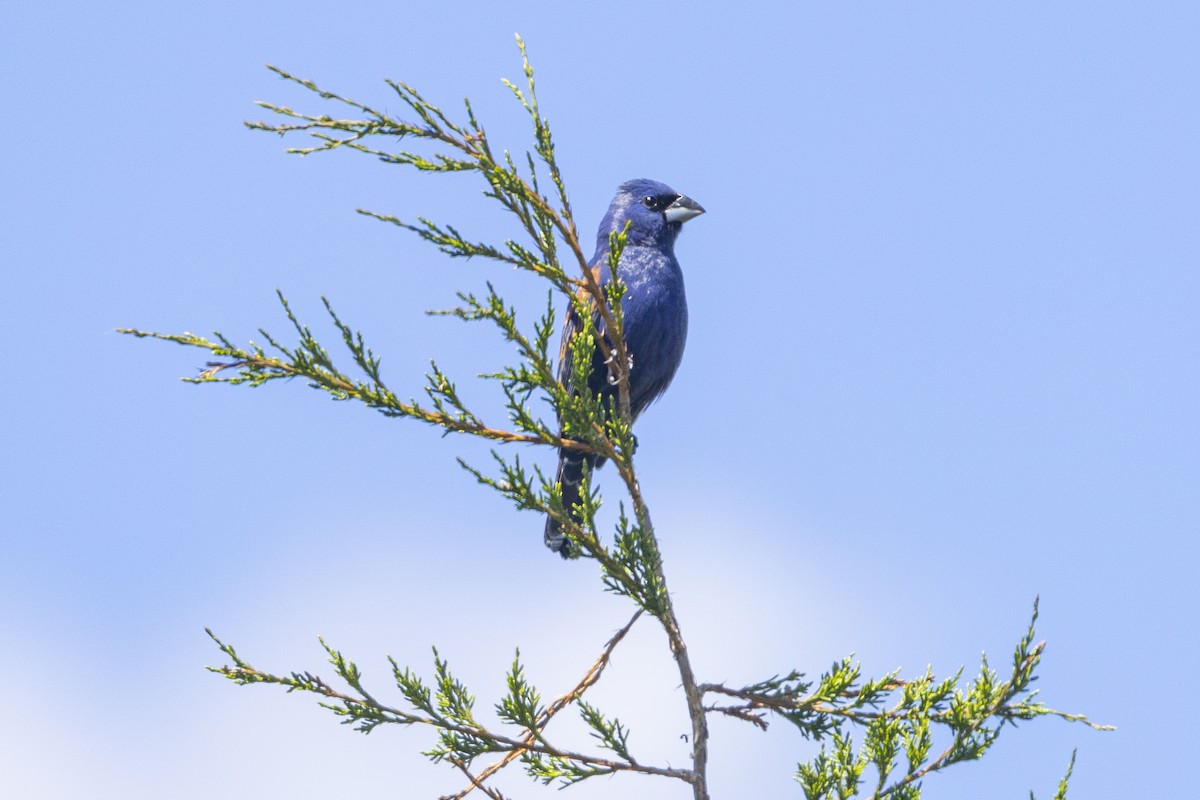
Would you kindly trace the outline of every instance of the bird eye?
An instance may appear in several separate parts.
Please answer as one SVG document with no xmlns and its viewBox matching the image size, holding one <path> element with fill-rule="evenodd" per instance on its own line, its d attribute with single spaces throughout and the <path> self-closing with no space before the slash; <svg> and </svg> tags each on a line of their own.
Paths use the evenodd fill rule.
<svg viewBox="0 0 1200 800">
<path fill-rule="evenodd" d="M 643 198 L 642 203 L 649 209 L 657 211 L 661 209 L 661 198 L 654 196 L 647 196 Z"/>
</svg>

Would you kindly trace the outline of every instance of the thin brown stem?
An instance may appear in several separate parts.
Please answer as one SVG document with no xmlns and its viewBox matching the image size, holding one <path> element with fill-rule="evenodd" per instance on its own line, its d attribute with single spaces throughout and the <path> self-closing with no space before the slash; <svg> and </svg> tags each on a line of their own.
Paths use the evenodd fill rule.
<svg viewBox="0 0 1200 800">
<path fill-rule="evenodd" d="M 315 676 L 308 676 L 311 686 L 307 689 L 330 699 L 340 701 L 348 707 L 368 708 L 384 721 L 406 724 L 419 724 L 457 733 L 502 745 L 507 749 L 519 749 L 594 766 L 609 770 L 641 773 L 690 781 L 690 771 L 614 760 L 598 756 L 565 750 L 541 743 L 532 743 L 500 734 L 478 725 L 464 725 L 442 718 L 426 717 L 336 690 Z M 216 668 L 212 670 L 234 680 L 246 683 L 274 683 L 294 686 L 287 679 L 261 672 L 249 666 Z"/>
<path fill-rule="evenodd" d="M 624 638 L 642 614 L 642 610 L 638 609 L 627 623 L 610 638 L 601 654 L 577 685 L 570 691 L 554 700 L 541 715 L 535 727 L 539 731 L 544 728 L 551 718 L 572 703 L 576 701 L 592 686 L 597 683 L 610 660 L 613 651 Z M 512 749 L 499 761 L 487 767 L 479 774 L 478 779 L 472 778 L 472 785 L 453 795 L 444 796 L 438 800 L 461 800 L 475 788 L 484 788 L 480 784 L 521 756 L 538 738 L 536 733 L 530 732 L 522 740 L 525 746 Z"/>
<path fill-rule="evenodd" d="M 706 711 L 703 702 L 703 694 L 696 680 L 687 649 L 667 586 L 661 558 L 646 505 L 630 461 L 619 458 L 616 462 L 630 495 L 639 525 L 650 534 L 649 538 L 653 545 L 652 559 L 655 576 L 661 588 L 662 611 L 658 618 L 667 636 L 670 649 L 678 669 L 691 723 L 692 765 L 690 782 L 695 800 L 708 800 L 707 777 L 708 742 L 709 736 Z"/>
<path fill-rule="evenodd" d="M 455 797 L 461 797 L 471 790 L 477 788 L 488 796 L 492 800 L 507 800 L 498 790 L 487 786 L 482 782 L 485 778 L 481 776 L 478 777 L 471 773 L 467 767 L 460 760 L 454 759 L 451 763 L 465 775 L 470 782 L 471 786 Z"/>
</svg>

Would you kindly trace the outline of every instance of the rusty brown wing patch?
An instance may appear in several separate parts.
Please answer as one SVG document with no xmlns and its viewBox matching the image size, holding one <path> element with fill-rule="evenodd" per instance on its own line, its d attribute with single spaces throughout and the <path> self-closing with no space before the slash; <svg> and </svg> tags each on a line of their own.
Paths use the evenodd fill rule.
<svg viewBox="0 0 1200 800">
<path fill-rule="evenodd" d="M 581 322 L 576 309 L 576 303 L 572 302 L 568 307 L 564 322 L 559 355 L 557 376 L 559 381 L 570 390 L 574 389 L 569 382 L 572 371 L 570 362 L 571 354 L 571 340 L 581 327 Z M 577 299 L 586 303 L 592 312 L 593 325 L 596 329 L 598 334 L 602 335 L 604 327 L 602 318 L 598 310 L 595 298 L 588 292 L 586 287 L 580 287 L 575 294 Z M 601 265 L 590 267 L 594 279 L 599 285 L 601 277 Z"/>
</svg>

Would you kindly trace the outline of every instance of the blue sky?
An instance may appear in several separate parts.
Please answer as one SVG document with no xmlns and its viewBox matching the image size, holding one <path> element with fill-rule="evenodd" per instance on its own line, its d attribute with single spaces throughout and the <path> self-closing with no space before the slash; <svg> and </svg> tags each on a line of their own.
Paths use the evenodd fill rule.
<svg viewBox="0 0 1200 800">
<path fill-rule="evenodd" d="M 1007 733 L 987 760 L 926 781 L 927 797 L 1049 797 L 1073 747 L 1080 748 L 1072 797 L 1126 796 L 1187 794 L 1195 698 L 1186 675 L 1200 656 L 1194 569 L 1200 514 L 1200 110 L 1200 12 L 1193 3 L 615 3 L 556 11 L 548 4 L 300 4 L 11 4 L 0 12 L 0 59 L 10 134 L 2 156 L 6 374 L 2 426 L 0 613 L 6 709 L 0 720 L 0 770 L 13 797 L 321 797 L 352 779 L 364 796 L 435 795 L 459 788 L 454 776 L 415 755 L 430 740 L 418 730 L 353 735 L 306 698 L 232 686 L 201 669 L 222 660 L 202 632 L 209 625 L 260 667 L 326 673 L 316 635 L 354 655 L 375 687 L 387 686 L 386 654 L 425 670 L 434 643 L 487 705 L 502 692 L 502 672 L 517 644 L 546 695 L 567 689 L 629 613 L 584 563 L 562 564 L 541 547 L 541 521 L 485 493 L 454 465 L 456 454 L 482 462 L 484 448 L 328 400 L 296 383 L 250 391 L 180 384 L 203 362 L 201 354 L 117 336 L 115 327 L 224 332 L 239 340 L 286 328 L 272 295 L 278 286 L 319 330 L 321 294 L 382 353 L 389 385 L 414 395 L 433 356 L 483 409 L 500 409 L 495 395 L 469 380 L 505 356 L 488 331 L 421 314 L 491 280 L 533 314 L 543 294 L 528 278 L 481 263 L 453 263 L 354 208 L 447 221 L 485 238 L 506 231 L 471 176 L 426 177 L 351 156 L 289 158 L 280 139 L 244 130 L 258 99 L 322 108 L 263 69 L 270 62 L 361 100 L 391 107 L 383 77 L 407 80 L 450 111 L 468 94 L 497 146 L 526 148 L 524 120 L 498 79 L 521 77 L 513 31 L 526 37 L 579 220 L 589 238 L 618 182 L 638 175 L 665 180 L 709 209 L 679 240 L 692 313 L 687 355 L 670 393 L 639 422 L 639 464 L 700 678 L 745 683 L 793 667 L 814 673 L 853 650 L 868 672 L 973 669 L 982 649 L 1003 665 L 1039 592 L 1047 651 L 1040 688 L 1047 704 L 1120 726 L 1110 735 L 1044 719 Z M 684 761 L 682 703 L 660 635 L 642 623 L 596 692 L 601 705 L 629 721 L 646 760 Z M 768 734 L 717 721 L 712 740 L 713 796 L 800 796 L 789 776 L 806 745 L 778 722 Z M 682 785 L 618 780 L 572 789 L 573 796 L 685 797 Z"/>
</svg>

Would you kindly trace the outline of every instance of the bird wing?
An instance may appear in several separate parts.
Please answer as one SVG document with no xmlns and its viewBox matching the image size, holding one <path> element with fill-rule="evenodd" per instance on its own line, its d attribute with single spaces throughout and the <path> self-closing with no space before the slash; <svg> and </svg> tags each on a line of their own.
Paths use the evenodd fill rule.
<svg viewBox="0 0 1200 800">
<path fill-rule="evenodd" d="M 577 312 L 577 303 L 569 303 L 564 323 L 559 355 L 558 380 L 571 391 L 576 387 L 571 386 L 572 364 L 571 340 L 582 327 L 582 321 Z M 599 335 L 604 335 L 605 331 L 603 316 L 600 314 L 595 297 L 583 286 L 576 291 L 576 297 L 591 310 L 593 326 Z M 604 383 L 597 381 L 597 373 L 604 375 L 603 369 L 598 370 L 595 361 L 598 357 L 602 366 L 601 348 L 597 347 L 593 365 L 592 375 L 589 381 L 594 392 L 598 392 Z M 601 264 L 590 266 L 594 280 L 600 285 L 602 272 Z"/>
</svg>

